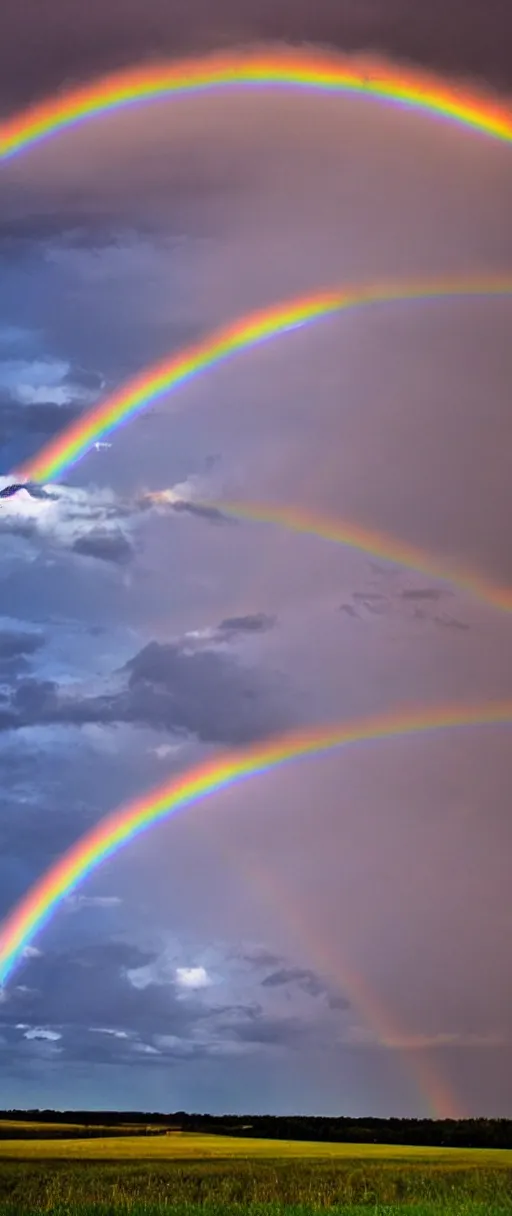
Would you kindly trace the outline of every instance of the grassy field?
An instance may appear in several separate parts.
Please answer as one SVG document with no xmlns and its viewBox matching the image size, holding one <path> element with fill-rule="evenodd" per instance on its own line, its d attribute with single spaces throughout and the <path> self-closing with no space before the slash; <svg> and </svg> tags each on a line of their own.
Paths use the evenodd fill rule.
<svg viewBox="0 0 512 1216">
<path fill-rule="evenodd" d="M 411 1165 L 415 1163 L 446 1168 L 475 1168 L 512 1169 L 512 1149 L 464 1149 L 335 1143 L 312 1141 L 261 1139 L 213 1134 L 176 1132 L 154 1136 L 108 1136 L 91 1139 L 86 1138 L 15 1140 L 0 1140 L 0 1159 L 9 1158 L 40 1161 L 44 1159 L 119 1161 L 204 1161 L 212 1158 L 219 1159 L 261 1161 L 271 1159 L 278 1162 L 303 1161 L 333 1161 L 341 1164 L 350 1161 L 405 1163 Z"/>
<path fill-rule="evenodd" d="M 176 1216 L 303 1216 L 315 1212 L 353 1216 L 453 1216 L 512 1216 L 512 1150 L 462 1150 L 246 1139 L 176 1132 L 161 1136 L 76 1139 L 0 1140 L 0 1216 L 122 1216 L 161 1216 L 172 1213 Z"/>
<path fill-rule="evenodd" d="M 51 1142 L 54 1137 L 66 1139 L 91 1136 L 103 1137 L 128 1136 L 146 1135 L 146 1129 L 157 1130 L 154 1125 L 148 1124 L 119 1123 L 118 1125 L 103 1125 L 99 1124 L 87 1125 L 80 1123 L 69 1123 L 46 1121 L 0 1118 L 0 1143 L 5 1139 L 45 1139 Z"/>
</svg>

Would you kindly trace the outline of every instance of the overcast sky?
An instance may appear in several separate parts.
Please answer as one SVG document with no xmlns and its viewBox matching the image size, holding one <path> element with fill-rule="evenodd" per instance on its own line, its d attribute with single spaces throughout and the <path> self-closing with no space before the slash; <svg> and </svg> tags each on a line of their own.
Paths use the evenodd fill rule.
<svg viewBox="0 0 512 1216">
<path fill-rule="evenodd" d="M 221 749 L 296 726 L 422 705 L 506 698 L 512 687 L 510 619 L 448 585 L 315 539 L 199 511 L 147 506 L 145 492 L 170 488 L 182 499 L 236 497 L 330 511 L 510 583 L 512 301 L 472 300 L 387 305 L 331 319 L 232 360 L 131 423 L 38 500 L 21 493 L 0 506 L 0 915 L 6 912 L 53 859 L 112 807 Z M 273 773 L 236 787 L 150 832 L 100 869 L 58 912 L 0 996 L 1 1105 L 419 1115 L 453 1108 L 465 1113 L 512 1116 L 512 990 L 510 984 L 510 728 L 365 745 Z M 237 315 L 300 293 L 348 282 L 512 270 L 510 218 L 512 164 L 509 146 L 431 118 L 341 98 L 269 95 L 183 99 L 107 117 L 34 148 L 0 169 L 0 478 L 125 377 Z M 369 51 L 473 77 L 504 91 L 511 21 L 504 0 L 466 0 L 449 5 L 402 0 L 236 1 L 106 0 L 100 5 L 4 1 L 0 96 L 2 111 L 101 70 L 150 58 L 268 39 Z"/>
</svg>

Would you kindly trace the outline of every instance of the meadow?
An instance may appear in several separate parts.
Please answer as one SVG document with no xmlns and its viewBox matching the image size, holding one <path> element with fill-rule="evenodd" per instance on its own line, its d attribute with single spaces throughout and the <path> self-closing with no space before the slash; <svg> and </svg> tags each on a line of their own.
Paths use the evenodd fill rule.
<svg viewBox="0 0 512 1216">
<path fill-rule="evenodd" d="M 162 1135 L 132 1135 L 64 1138 L 0 1139 L 0 1216 L 129 1216 L 159 1216 L 170 1212 L 178 1216 L 298 1216 L 327 1211 L 333 1216 L 362 1216 L 370 1212 L 380 1216 L 512 1216 L 512 1150 L 450 1149 L 267 1140 L 173 1132 Z"/>
</svg>

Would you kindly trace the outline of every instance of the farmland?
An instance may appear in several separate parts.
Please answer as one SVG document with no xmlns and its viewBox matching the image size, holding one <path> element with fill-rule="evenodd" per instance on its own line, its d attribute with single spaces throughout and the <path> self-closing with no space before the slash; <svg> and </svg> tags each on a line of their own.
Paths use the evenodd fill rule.
<svg viewBox="0 0 512 1216">
<path fill-rule="evenodd" d="M 512 1152 L 508 1150 L 453 1149 L 250 1139 L 229 1136 L 174 1132 L 158 1135 L 136 1134 L 77 1136 L 69 1126 L 69 1138 L 54 1138 L 39 1124 L 36 1139 L 8 1139 L 9 1124 L 5 1125 L 0 1143 L 0 1216 L 118 1216 L 159 1216 L 164 1213 L 188 1216 L 300 1216 L 319 1211 L 355 1216 L 370 1212 L 383 1216 L 512 1216 Z M 67 1130 L 60 1124 L 60 1137 Z"/>
</svg>

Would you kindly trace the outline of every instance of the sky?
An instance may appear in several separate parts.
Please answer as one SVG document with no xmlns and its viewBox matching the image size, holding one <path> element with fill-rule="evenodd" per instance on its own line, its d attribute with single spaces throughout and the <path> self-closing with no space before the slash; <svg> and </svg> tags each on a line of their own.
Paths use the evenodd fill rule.
<svg viewBox="0 0 512 1216">
<path fill-rule="evenodd" d="M 236 498 L 330 512 L 510 584 L 512 300 L 474 299 L 389 304 L 334 317 L 231 360 L 161 401 L 34 499 L 23 492 L 0 506 L 0 916 L 6 914 L 44 869 L 108 811 L 208 756 L 291 728 L 415 707 L 507 698 L 512 688 L 511 618 L 446 583 L 320 540 L 202 510 L 193 500 Z M 153 829 L 100 868 L 59 910 L 0 994 L 0 1058 L 2 1106 L 415 1116 L 448 1113 L 512 1117 L 512 990 L 510 984 L 510 727 L 364 744 L 254 778 Z M 177 99 L 101 118 L 31 149 L 0 169 L 0 482 L 70 420 L 137 371 L 245 312 L 343 283 L 503 273 L 512 269 L 510 147 L 438 120 L 353 99 L 268 94 Z M 276 3 L 104 0 L 101 6 L 4 0 L 4 36 L 0 50 L 0 113 L 109 68 L 230 45 L 299 43 L 374 54 L 476 80 L 503 94 L 512 84 L 505 58 L 511 19 L 504 0 L 425 5 L 407 0 L 282 0 Z M 148 503 L 148 491 L 173 490 L 168 502 Z"/>
</svg>

